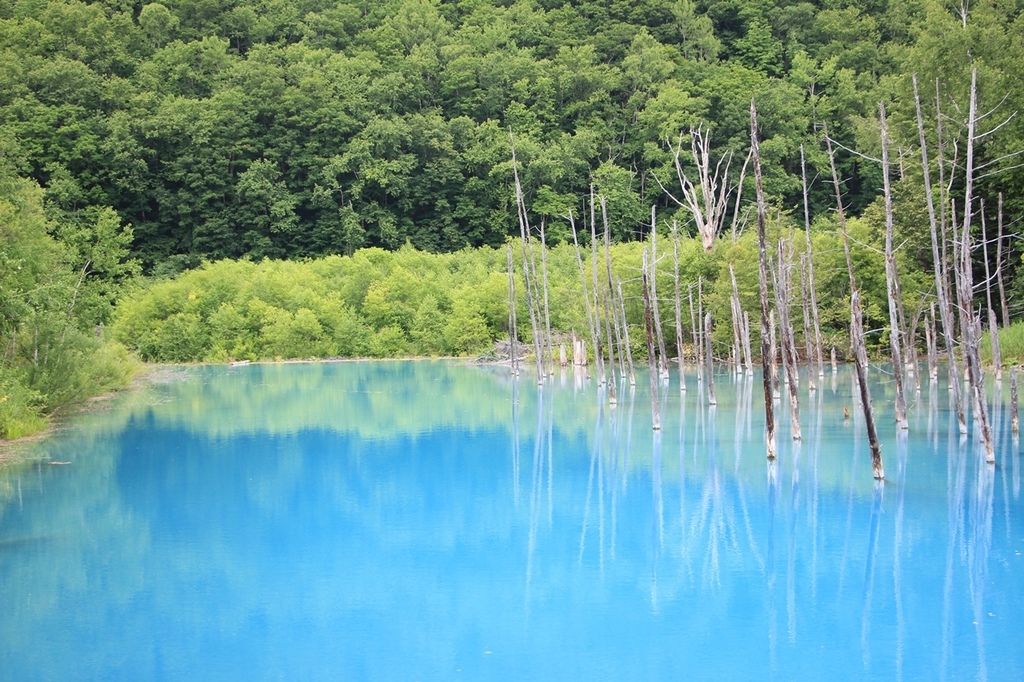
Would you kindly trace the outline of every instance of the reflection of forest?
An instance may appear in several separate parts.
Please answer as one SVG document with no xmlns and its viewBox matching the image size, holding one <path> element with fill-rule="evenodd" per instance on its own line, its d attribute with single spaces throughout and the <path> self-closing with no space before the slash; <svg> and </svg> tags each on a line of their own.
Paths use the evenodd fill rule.
<svg viewBox="0 0 1024 682">
<path fill-rule="evenodd" d="M 153 670 L 192 670 L 191 657 L 224 656 L 205 675 L 266 677 L 310 670 L 331 642 L 351 676 L 382 679 L 395 671 L 379 653 L 400 646 L 405 658 L 456 665 L 467 646 L 482 650 L 502 641 L 522 652 L 534 676 L 617 669 L 625 661 L 641 666 L 654 646 L 666 665 L 698 665 L 702 659 L 682 639 L 743 653 L 719 669 L 732 677 L 777 658 L 784 676 L 805 679 L 832 667 L 890 677 L 913 660 L 946 666 L 950 678 L 975 673 L 987 652 L 1012 650 L 1010 621 L 987 620 L 976 635 L 971 620 L 1010 617 L 1024 592 L 1011 547 L 1019 528 L 1019 461 L 1007 448 L 995 472 L 973 460 L 973 443 L 959 442 L 943 389 L 922 396 L 907 444 L 885 429 L 894 479 L 876 488 L 857 419 L 843 423 L 851 383 L 845 374 L 803 406 L 804 442 L 780 441 L 778 463 L 766 468 L 754 380 L 719 377 L 717 407 L 709 408 L 696 380 L 682 398 L 674 386 L 664 393 L 662 433 L 651 437 L 648 399 L 641 388 L 612 408 L 570 373 L 540 388 L 522 380 L 514 392 L 504 369 L 417 362 L 192 368 L 180 379 L 119 397 L 109 410 L 80 415 L 74 428 L 40 444 L 46 455 L 69 466 L 36 465 L 4 473 L 5 498 L 0 507 L 0 577 L 6 609 L 0 617 L 0 670 L 60 673 L 59 653 L 90 641 L 89 670 L 115 670 L 129 650 L 128 672 L 144 677 Z M 631 632 L 596 653 L 601 625 L 629 618 Z M 232 659 L 243 640 L 258 652 Z M 43 632 L 53 648 L 37 646 Z M 1001 671 L 1024 674 L 1011 663 Z"/>
</svg>

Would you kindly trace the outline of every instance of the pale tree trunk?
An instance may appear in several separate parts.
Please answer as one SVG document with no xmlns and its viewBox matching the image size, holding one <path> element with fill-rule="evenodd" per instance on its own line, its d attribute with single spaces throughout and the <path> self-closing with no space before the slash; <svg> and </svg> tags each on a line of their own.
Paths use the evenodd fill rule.
<svg viewBox="0 0 1024 682">
<path fill-rule="evenodd" d="M 982 230 L 983 256 L 985 268 L 986 288 L 987 316 L 990 334 L 990 342 L 996 381 L 1002 381 L 1002 364 L 995 310 L 993 306 L 992 291 L 992 284 L 993 280 L 989 262 L 987 228 L 985 213 L 985 206 L 984 199 L 980 200 L 980 215 Z"/>
<path fill-rule="evenodd" d="M 693 285 L 688 286 L 688 298 L 691 320 L 691 333 L 695 356 L 695 366 L 700 369 L 703 365 L 703 356 L 702 341 L 697 324 L 696 311 L 693 299 Z M 702 371 L 696 373 L 698 383 L 702 382 Z"/>
<path fill-rule="evenodd" d="M 926 331 L 928 350 L 929 376 L 931 381 L 937 381 L 938 372 L 937 351 L 937 327 L 934 301 L 931 303 L 930 315 L 927 322 Z"/>
<path fill-rule="evenodd" d="M 886 222 L 885 246 L 886 277 L 890 327 L 890 344 L 893 362 L 893 373 L 895 392 L 895 415 L 898 428 L 907 430 L 906 402 L 904 390 L 904 359 L 902 349 L 902 327 L 897 307 L 900 296 L 893 244 L 894 221 L 890 180 L 888 125 L 884 104 L 879 104 L 882 154 L 883 186 Z"/>
<path fill-rule="evenodd" d="M 824 377 L 824 359 L 823 342 L 820 327 L 820 319 L 817 302 L 814 275 L 813 252 L 812 247 L 807 175 L 803 144 L 801 148 L 801 166 L 803 197 L 805 232 L 805 236 L 807 252 L 807 273 L 815 338 L 816 356 L 819 378 Z"/>
<path fill-rule="evenodd" d="M 814 345 L 811 330 L 807 273 L 807 259 L 806 254 L 802 254 L 800 259 L 801 305 L 805 351 L 805 360 L 808 366 L 809 391 L 814 392 L 817 388 L 813 370 L 814 358 Z"/>
<path fill-rule="evenodd" d="M 661 322 L 656 285 L 657 274 L 656 227 L 656 207 L 652 205 L 651 212 L 651 254 L 650 277 L 652 306 L 659 353 L 659 373 L 662 378 L 668 378 L 667 355 Z"/>
<path fill-rule="evenodd" d="M 650 288 L 648 278 L 647 248 L 643 252 L 642 283 L 645 317 L 645 326 L 649 363 L 649 374 L 652 408 L 652 423 L 654 431 L 659 431 L 661 427 L 658 370 L 655 351 L 654 330 Z"/>
<path fill-rule="evenodd" d="M 717 404 L 714 385 L 714 371 L 712 341 L 712 321 L 710 313 L 706 313 L 704 320 L 705 356 L 706 365 L 705 370 L 707 377 L 708 403 L 713 406 Z"/>
<path fill-rule="evenodd" d="M 626 352 L 629 380 L 631 386 L 635 386 L 634 364 L 631 349 L 631 344 L 629 334 L 628 325 L 626 321 L 626 310 L 624 300 L 622 283 L 620 277 L 617 280 L 617 293 L 620 306 L 623 334 Z"/>
<path fill-rule="evenodd" d="M 549 299 L 548 273 L 546 259 L 547 245 L 546 247 L 545 219 L 542 218 L 540 228 L 541 252 L 543 295 L 543 303 L 544 307 L 546 339 L 548 350 L 548 372 L 549 376 L 554 375 L 554 355 L 552 333 L 551 334 Z"/>
<path fill-rule="evenodd" d="M 826 129 L 825 138 L 837 205 L 837 213 L 840 224 L 851 290 L 851 339 L 854 355 L 856 375 L 872 459 L 873 475 L 876 480 L 884 480 L 884 471 L 881 448 L 877 433 L 867 374 L 868 366 L 866 348 L 864 342 L 863 315 L 852 260 L 839 180 L 835 165 L 835 159 L 830 138 Z"/>
<path fill-rule="evenodd" d="M 1018 369 L 1015 365 L 1011 370 L 1011 413 L 1012 431 L 1014 434 L 1019 433 L 1018 400 L 1017 379 L 1017 371 Z"/>
<path fill-rule="evenodd" d="M 610 309 L 611 319 L 614 331 L 619 367 L 620 377 L 625 378 L 627 374 L 622 351 L 622 335 L 619 324 L 618 306 L 616 302 L 615 286 L 612 273 L 610 251 L 610 233 L 606 198 L 602 194 L 600 198 L 604 235 L 604 244 L 607 279 L 607 292 Z M 612 369 L 616 363 L 611 362 Z"/>
<path fill-rule="evenodd" d="M 683 345 L 680 283 L 679 270 L 679 245 L 678 226 L 677 222 L 673 221 L 672 230 L 674 265 L 673 273 L 674 277 L 675 328 L 676 333 L 677 357 L 680 381 L 680 392 L 686 392 L 685 363 Z"/>
<path fill-rule="evenodd" d="M 997 264 L 996 273 L 1000 298 L 1003 327 L 1009 326 L 1010 320 L 1006 294 L 1005 289 L 1003 275 L 1003 195 L 1001 191 L 998 196 L 998 231 L 997 254 Z"/>
<path fill-rule="evenodd" d="M 757 117 L 755 103 L 751 100 L 750 114 L 751 118 L 751 147 L 753 158 L 756 190 L 759 258 L 759 287 L 761 307 L 761 348 L 765 410 L 765 427 L 767 459 L 771 461 L 776 459 L 776 445 L 771 360 L 771 351 L 769 339 L 769 328 L 770 324 L 766 237 L 766 205 L 763 189 L 757 127 Z"/>
<path fill-rule="evenodd" d="M 732 294 L 730 298 L 730 306 L 733 336 L 733 351 L 734 369 L 738 372 L 742 363 L 741 337 L 742 319 L 742 310 L 739 301 L 738 290 L 733 267 L 730 262 L 729 268 L 732 285 Z"/>
<path fill-rule="evenodd" d="M 517 207 L 522 243 L 522 252 L 524 271 L 524 280 L 531 326 L 531 334 L 534 347 L 538 384 L 543 383 L 543 355 L 539 345 L 537 317 L 534 305 L 533 285 L 531 281 L 530 270 L 529 248 L 530 234 L 524 196 L 518 174 L 518 164 L 516 158 L 514 143 L 514 139 L 510 128 L 510 138 Z"/>
<path fill-rule="evenodd" d="M 973 209 L 974 151 L 977 116 L 977 70 L 973 69 L 972 75 L 970 101 L 968 118 L 963 220 L 959 249 L 960 255 L 956 270 L 959 296 L 961 300 L 961 321 L 965 344 L 967 366 L 980 439 L 984 449 L 987 463 L 995 463 L 995 457 L 984 385 L 984 376 L 980 365 L 980 361 L 977 317 L 973 307 L 973 283 L 970 229 Z"/>
<path fill-rule="evenodd" d="M 517 339 L 518 332 L 517 327 L 517 299 L 516 295 L 513 259 L 513 251 L 511 243 L 507 243 L 507 250 L 508 294 L 509 306 L 509 326 L 511 370 L 513 376 L 519 377 Z"/>
<path fill-rule="evenodd" d="M 787 255 L 786 240 L 780 240 L 778 246 L 778 265 L 776 281 L 776 306 L 779 315 L 780 337 L 782 348 L 783 367 L 786 377 L 791 419 L 791 435 L 794 440 L 800 440 L 802 436 L 799 415 L 799 400 L 798 396 L 799 384 L 797 365 L 789 307 L 790 266 L 792 261 Z"/>
<path fill-rule="evenodd" d="M 594 350 L 595 362 L 600 362 L 597 360 L 599 347 L 598 340 L 598 334 L 594 320 L 594 314 L 591 309 L 591 303 L 586 280 L 586 276 L 579 245 L 577 232 L 574 217 L 570 211 L 568 217 L 572 231 L 573 241 L 578 268 L 580 273 L 582 290 L 587 317 L 588 328 L 590 333 L 592 347 Z"/>
<path fill-rule="evenodd" d="M 599 385 L 604 385 L 614 373 L 614 366 L 609 367 L 604 361 L 604 353 L 600 346 L 601 338 L 604 332 L 602 328 L 600 285 L 598 273 L 598 243 L 596 229 L 596 204 L 592 186 L 591 188 L 590 203 L 591 209 L 590 213 L 592 262 L 592 290 L 594 302 L 594 315 L 596 332 L 595 355 L 596 361 L 599 371 Z"/>
<path fill-rule="evenodd" d="M 699 127 L 690 129 L 691 155 L 697 171 L 696 185 L 684 171 L 681 159 L 683 135 L 681 132 L 677 143 L 672 149 L 675 167 L 683 199 L 679 199 L 661 185 L 662 190 L 678 205 L 686 209 L 693 217 L 705 251 L 711 251 L 715 237 L 723 224 L 727 209 L 729 196 L 728 185 L 728 171 L 732 154 L 720 158 L 712 172 L 710 153 L 710 132 Z M 661 184 L 655 175 L 656 181 Z"/>
<path fill-rule="evenodd" d="M 615 312 L 615 307 L 612 302 L 614 298 L 610 281 L 610 252 L 606 205 L 606 199 L 600 196 L 604 229 L 605 257 L 609 275 L 609 282 L 607 287 L 603 287 L 604 291 L 602 298 L 604 302 L 604 313 L 608 360 L 606 377 L 608 388 L 608 398 L 609 404 L 617 404 L 617 395 L 615 373 L 615 347 L 612 328 L 614 324 Z M 600 287 L 597 281 L 596 262 L 595 263 L 595 287 Z"/>
<path fill-rule="evenodd" d="M 960 379 L 956 361 L 955 345 L 953 335 L 953 314 L 947 277 L 945 271 L 945 239 L 940 254 L 939 219 L 936 214 L 930 177 L 930 170 L 921 104 L 917 86 L 916 74 L 913 79 L 918 129 L 921 149 L 923 175 L 926 203 L 928 210 L 937 294 L 942 321 L 943 335 L 949 366 L 949 378 L 950 388 L 961 434 L 966 434 L 967 430 Z M 942 166 L 940 157 L 939 170 L 942 175 Z M 945 210 L 943 206 L 942 211 L 944 216 Z"/>
</svg>

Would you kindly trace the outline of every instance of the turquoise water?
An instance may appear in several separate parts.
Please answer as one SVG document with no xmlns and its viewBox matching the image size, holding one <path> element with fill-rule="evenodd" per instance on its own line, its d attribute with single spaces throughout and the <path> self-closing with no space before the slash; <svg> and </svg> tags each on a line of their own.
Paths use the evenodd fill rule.
<svg viewBox="0 0 1024 682">
<path fill-rule="evenodd" d="M 876 486 L 848 369 L 811 394 L 801 386 L 802 442 L 789 439 L 789 418 L 782 414 L 777 465 L 765 463 L 760 378 L 738 379 L 723 372 L 716 379 L 717 407 L 710 408 L 693 375 L 683 395 L 673 381 L 662 397 L 663 431 L 652 433 L 647 375 L 611 409 L 591 381 L 567 372 L 539 390 L 534 380 L 510 381 L 506 369 L 430 362 L 390 362 L 195 368 L 165 371 L 153 385 L 74 418 L 66 428 L 33 447 L 49 462 L 0 472 L 0 680 L 124 679 L 181 680 L 571 680 L 746 679 L 1011 680 L 1024 678 L 1019 642 L 1024 626 L 1024 508 L 1020 495 L 1020 447 L 1010 434 L 1002 386 L 993 413 L 999 444 L 995 468 L 983 465 L 973 437 L 961 440 L 950 415 L 946 388 L 925 386 L 911 405 L 909 434 L 899 439 L 892 424 L 890 385 L 878 371 L 874 389 L 888 480 Z"/>
</svg>

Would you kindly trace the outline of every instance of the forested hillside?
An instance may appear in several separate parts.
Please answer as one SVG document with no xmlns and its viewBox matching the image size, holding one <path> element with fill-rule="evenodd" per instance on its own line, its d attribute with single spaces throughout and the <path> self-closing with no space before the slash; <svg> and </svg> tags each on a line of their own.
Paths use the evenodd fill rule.
<svg viewBox="0 0 1024 682">
<path fill-rule="evenodd" d="M 821 148 L 822 126 L 843 146 L 877 157 L 877 103 L 888 101 L 901 174 L 919 176 L 910 73 L 919 74 L 927 116 L 934 118 L 937 78 L 950 150 L 962 131 L 971 68 L 978 68 L 982 112 L 1001 102 L 1001 115 L 1024 106 L 1021 2 L 1015 0 L 952 4 L 936 0 L 779 2 L 760 0 L 501 1 L 363 0 L 167 0 L 163 3 L 2 0 L 0 6 L 0 116 L 2 155 L 44 188 L 48 211 L 74 217 L 90 207 L 112 207 L 135 232 L 131 250 L 148 272 L 169 274 L 209 258 L 289 258 L 352 252 L 359 247 L 412 245 L 431 252 L 498 244 L 518 230 L 511 183 L 509 131 L 514 131 L 528 203 L 538 220 L 549 216 L 555 241 L 567 234 L 559 217 L 574 207 L 578 215 L 591 186 L 608 198 L 616 239 L 641 236 L 651 203 L 673 212 L 677 206 L 658 183 L 679 189 L 669 145 L 698 125 L 709 129 L 712 159 L 731 153 L 734 179 L 749 148 L 748 102 L 758 99 L 767 192 L 780 209 L 801 211 L 799 147 L 805 145 L 812 175 L 811 213 L 824 218 L 833 202 Z M 880 189 L 879 165 L 840 149 L 848 208 L 856 215 L 873 201 Z M 1007 216 L 1020 216 L 1024 177 L 1011 158 L 984 168 L 979 195 L 1005 194 Z M 979 146 L 979 166 L 1024 146 L 1024 121 L 1019 116 Z M 897 200 L 920 212 L 921 191 L 905 188 Z M 692 164 L 685 136 L 683 162 Z"/>
</svg>

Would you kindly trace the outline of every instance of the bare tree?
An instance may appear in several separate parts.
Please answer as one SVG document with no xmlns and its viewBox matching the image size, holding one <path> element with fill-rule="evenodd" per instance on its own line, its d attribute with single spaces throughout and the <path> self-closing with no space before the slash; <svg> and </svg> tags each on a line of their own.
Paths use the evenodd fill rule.
<svg viewBox="0 0 1024 682">
<path fill-rule="evenodd" d="M 728 173 L 732 154 L 728 153 L 716 162 L 713 171 L 710 149 L 710 131 L 700 126 L 696 129 L 690 128 L 690 154 L 696 169 L 696 182 L 684 171 L 682 158 L 684 136 L 681 132 L 675 145 L 670 145 L 682 197 L 681 201 L 656 178 L 663 191 L 678 205 L 688 210 L 693 217 L 705 251 L 711 251 L 716 236 L 724 223 L 729 199 Z"/>
<path fill-rule="evenodd" d="M 682 331 L 681 296 L 679 270 L 679 240 L 678 223 L 673 220 L 672 227 L 673 252 L 674 270 L 673 268 L 674 279 L 675 326 L 676 333 L 677 357 L 680 380 L 680 392 L 686 391 L 685 366 Z"/>
<path fill-rule="evenodd" d="M 971 254 L 971 229 L 973 210 L 974 159 L 975 144 L 977 140 L 976 125 L 978 121 L 977 110 L 977 68 L 972 73 L 969 109 L 967 124 L 967 146 L 965 163 L 963 223 L 959 243 L 954 240 L 954 248 L 960 247 L 955 269 L 965 354 L 975 417 L 978 423 L 980 439 L 985 451 L 986 462 L 995 463 L 995 457 L 984 386 L 984 377 L 980 364 L 978 329 L 980 325 L 973 306 L 973 278 Z"/>
<path fill-rule="evenodd" d="M 893 362 L 893 374 L 895 390 L 895 409 L 897 426 L 901 429 L 907 429 L 906 402 L 904 391 L 904 361 L 902 349 L 902 339 L 903 329 L 896 303 L 901 299 L 898 276 L 896 270 L 893 240 L 894 222 L 890 176 L 888 126 L 884 103 L 879 103 L 882 154 L 883 182 L 886 227 L 885 238 L 885 253 L 887 292 L 890 324 L 890 344 Z"/>
<path fill-rule="evenodd" d="M 761 346 L 764 398 L 766 415 L 765 424 L 767 459 L 773 461 L 776 457 L 776 445 L 772 379 L 771 370 L 771 353 L 769 338 L 769 303 L 766 237 L 766 207 L 762 181 L 757 125 L 757 113 L 753 98 L 750 106 L 751 128 L 751 145 L 754 167 L 757 207 L 759 258 L 759 287 L 761 307 Z"/>
<path fill-rule="evenodd" d="M 645 326 L 649 363 L 649 373 L 652 407 L 652 414 L 653 430 L 658 431 L 661 427 L 659 391 L 659 380 L 655 349 L 652 308 L 648 274 L 648 258 L 647 249 L 644 247 L 642 269 L 642 285 L 644 302 Z"/>
<path fill-rule="evenodd" d="M 913 79 L 919 137 L 921 150 L 924 187 L 929 218 L 934 270 L 939 307 L 942 319 L 943 335 L 949 366 L 950 388 L 961 434 L 966 434 L 967 430 L 959 373 L 957 366 L 953 333 L 953 314 L 948 285 L 948 277 L 945 270 L 945 238 L 942 239 L 942 253 L 940 253 L 940 217 L 937 218 L 930 177 L 930 169 L 921 103 L 915 73 Z M 944 223 L 945 210 L 943 206 L 941 219 Z M 942 165 L 940 160 L 940 187 L 942 182 L 941 171 Z"/>
<path fill-rule="evenodd" d="M 864 416 L 872 458 L 873 475 L 876 480 L 884 480 L 884 471 L 881 448 L 877 433 L 867 374 L 867 355 L 864 341 L 863 316 L 860 300 L 860 294 L 856 281 L 850 249 L 848 232 L 842 202 L 842 194 L 839 180 L 835 165 L 835 157 L 831 140 L 826 129 L 825 138 L 835 192 L 838 218 L 840 224 L 851 290 L 851 340 L 853 347 L 857 382 L 859 386 L 860 400 Z"/>
</svg>

